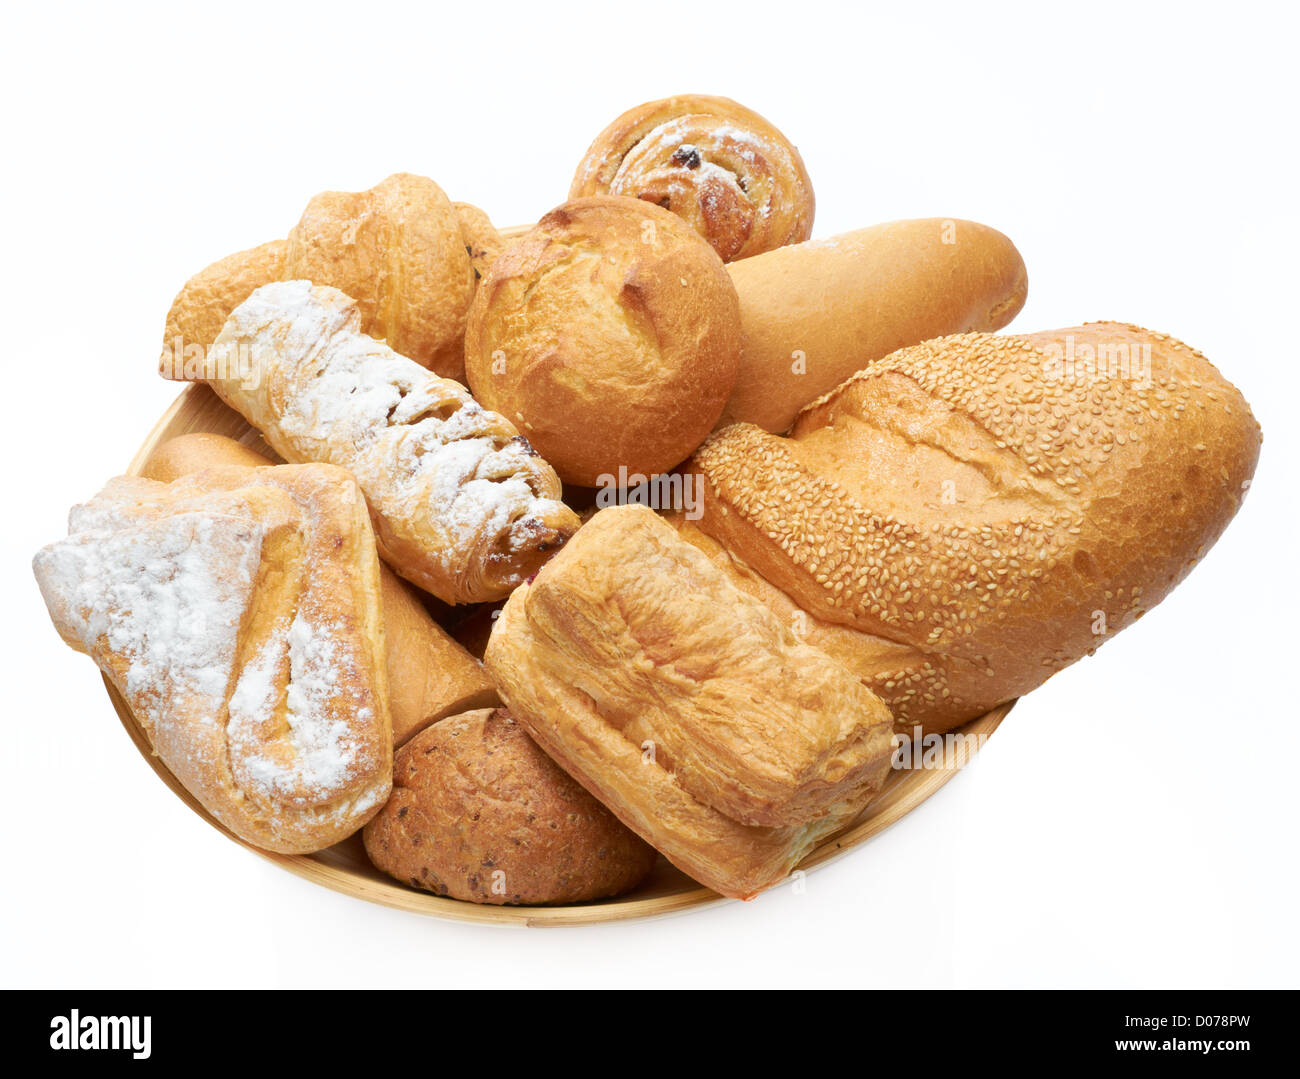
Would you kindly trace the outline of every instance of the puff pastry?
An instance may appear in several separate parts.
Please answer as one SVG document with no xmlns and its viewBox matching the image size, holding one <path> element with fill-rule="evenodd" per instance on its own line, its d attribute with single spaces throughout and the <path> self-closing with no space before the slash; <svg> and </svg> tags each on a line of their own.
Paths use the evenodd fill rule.
<svg viewBox="0 0 1300 1079">
<path fill-rule="evenodd" d="M 484 662 L 511 711 L 545 750 L 629 826 L 686 873 L 723 894 L 745 898 L 781 880 L 814 844 L 852 819 L 884 781 L 894 746 L 889 712 L 881 701 L 828 656 L 801 642 L 760 603 L 736 589 L 710 561 L 646 508 L 627 506 L 601 510 L 586 523 L 569 547 L 507 601 L 488 644 Z"/>
<path fill-rule="evenodd" d="M 33 560 L 35 573 L 55 627 L 71 646 L 90 655 L 119 690 L 162 762 L 217 820 L 252 845 L 284 853 L 307 853 L 334 844 L 359 829 L 383 804 L 390 791 L 392 755 L 376 552 L 361 492 L 343 470 L 326 465 L 212 469 L 169 484 L 122 476 L 70 514 L 69 538 L 42 549 Z"/>
<path fill-rule="evenodd" d="M 499 599 L 532 573 L 577 530 L 578 517 L 560 501 L 561 485 L 555 473 L 506 419 L 479 406 L 461 384 L 438 377 L 361 332 L 359 308 L 339 290 L 300 281 L 263 285 L 233 311 L 213 348 L 210 386 L 257 429 L 275 451 L 288 461 L 322 461 L 345 467 L 356 477 L 369 503 L 381 556 L 401 575 L 446 602 L 454 604 Z M 251 360 L 252 378 L 241 377 L 234 355 L 241 350 Z"/>
</svg>

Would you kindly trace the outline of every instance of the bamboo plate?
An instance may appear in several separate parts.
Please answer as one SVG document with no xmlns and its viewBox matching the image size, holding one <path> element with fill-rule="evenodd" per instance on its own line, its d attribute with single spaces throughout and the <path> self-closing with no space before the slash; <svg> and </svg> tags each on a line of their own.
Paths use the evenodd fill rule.
<svg viewBox="0 0 1300 1079">
<path fill-rule="evenodd" d="M 410 889 L 376 870 L 366 858 L 359 835 L 311 856 L 291 856 L 264 851 L 247 844 L 216 822 L 158 759 L 125 703 L 105 678 L 110 699 L 126 731 L 155 772 L 190 808 L 234 841 L 292 873 L 347 895 L 399 909 L 465 922 L 538 927 L 570 926 L 665 916 L 729 901 L 699 885 L 661 858 L 647 881 L 626 896 L 600 902 L 553 907 L 502 907 L 477 905 Z M 971 737 L 966 758 L 945 761 L 942 767 L 891 772 L 881 793 L 847 829 L 820 844 L 798 867 L 805 872 L 823 866 L 863 843 L 911 812 L 953 777 L 985 738 L 994 732 L 1015 702 L 1008 702 L 958 729 Z M 243 418 L 223 404 L 205 384 L 191 384 L 185 388 L 157 423 L 129 466 L 129 473 L 138 474 L 144 462 L 161 442 L 185 433 L 207 432 L 231 436 L 270 455 L 270 451 Z"/>
</svg>

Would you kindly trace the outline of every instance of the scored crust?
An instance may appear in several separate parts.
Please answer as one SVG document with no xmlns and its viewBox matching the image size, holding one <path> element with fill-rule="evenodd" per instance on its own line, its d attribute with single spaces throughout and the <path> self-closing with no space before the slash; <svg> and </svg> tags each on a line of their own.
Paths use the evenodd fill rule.
<svg viewBox="0 0 1300 1079">
<path fill-rule="evenodd" d="M 1215 541 L 1239 506 L 1259 456 L 1259 427 L 1242 397 L 1201 354 L 1170 337 L 1116 322 L 1027 335 L 962 334 L 901 350 L 872 365 L 802 411 L 787 439 L 741 423 L 721 430 L 697 452 L 692 465 L 702 480 L 703 515 L 697 523 L 727 554 L 824 625 L 864 634 L 855 649 L 839 633 L 837 654 L 886 700 L 899 723 L 946 729 L 1027 691 L 1096 648 L 1161 600 Z M 1148 369 L 1143 377 L 1053 376 L 1059 358 L 1087 347 L 1096 355 L 1123 356 Z"/>
</svg>

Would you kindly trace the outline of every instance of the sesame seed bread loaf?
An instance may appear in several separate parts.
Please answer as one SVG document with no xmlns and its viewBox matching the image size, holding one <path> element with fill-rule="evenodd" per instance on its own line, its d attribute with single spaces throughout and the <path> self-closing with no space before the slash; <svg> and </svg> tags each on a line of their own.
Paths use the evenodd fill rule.
<svg viewBox="0 0 1300 1079">
<path fill-rule="evenodd" d="M 548 213 L 532 231 L 507 246 L 493 262 L 471 308 L 465 340 L 466 375 L 477 400 L 513 422 L 566 482 L 591 488 L 613 480 L 623 466 L 631 473 L 661 473 L 683 462 L 713 428 L 734 385 L 740 337 L 739 311 L 734 289 L 722 263 L 706 243 L 679 218 L 647 202 L 606 196 L 574 200 Z"/>
<path fill-rule="evenodd" d="M 430 616 L 414 590 L 381 562 L 380 579 L 390 708 L 394 747 L 399 747 L 424 728 L 448 716 L 497 704 L 497 695 L 480 662 L 447 634 Z M 142 477 L 165 482 L 208 468 L 220 466 L 269 467 L 273 461 L 233 439 L 209 433 L 192 433 L 168 440 L 157 448 L 140 469 Z"/>
<path fill-rule="evenodd" d="M 499 599 L 532 573 L 577 529 L 579 519 L 562 501 L 559 477 L 506 418 L 480 406 L 460 383 L 440 377 L 361 332 L 360 308 L 338 289 L 291 280 L 262 286 L 232 312 L 212 350 L 206 379 L 223 401 L 247 418 L 279 455 L 289 461 L 324 461 L 350 470 L 367 497 L 381 556 L 399 574 L 450 605 Z"/>
<path fill-rule="evenodd" d="M 335 844 L 358 830 L 389 797 L 392 753 L 376 550 L 362 494 L 345 471 L 325 464 L 267 468 L 219 467 L 163 483 L 136 477 L 119 477 L 70 514 L 68 537 L 37 552 L 33 567 L 52 620 L 66 641 L 95 660 L 126 702 L 157 756 L 207 811 L 237 836 L 258 847 L 284 853 L 308 853 Z"/>
<path fill-rule="evenodd" d="M 898 221 L 790 246 L 727 265 L 741 302 L 742 340 L 739 373 L 719 426 L 744 421 L 774 432 L 786 432 L 801 408 L 857 371 L 893 351 L 940 335 L 1002 329 L 1021 310 L 1027 296 L 1027 272 L 1020 254 L 1006 236 L 989 227 L 968 221 L 935 218 Z"/>
<path fill-rule="evenodd" d="M 1109 322 L 1026 335 L 967 334 L 925 342 L 878 361 L 802 411 L 786 439 L 742 423 L 715 433 L 691 463 L 701 479 L 703 513 L 696 526 L 716 543 L 694 542 L 730 575 L 851 669 L 888 703 L 898 724 L 946 730 L 1030 689 L 1098 647 L 1161 600 L 1207 551 L 1239 507 L 1259 457 L 1260 429 L 1244 399 L 1200 353 L 1172 338 L 1124 324 Z"/>
<path fill-rule="evenodd" d="M 888 710 L 860 681 L 824 654 L 803 643 L 765 607 L 740 591 L 705 557 L 647 508 L 623 505 L 596 512 L 565 550 L 508 599 L 489 640 L 484 662 L 509 709 L 544 750 L 628 825 L 688 875 L 727 896 L 748 897 L 780 881 L 819 840 L 845 826 L 879 788 L 889 768 L 894 743 Z"/>
<path fill-rule="evenodd" d="M 444 377 L 463 378 L 462 340 L 466 316 L 477 278 L 500 242 L 487 216 L 473 205 L 451 203 L 440 187 L 428 178 L 402 172 L 363 192 L 324 192 L 312 198 L 289 237 L 223 258 L 192 277 L 177 295 L 167 317 L 160 368 L 166 377 L 188 377 L 179 369 L 188 346 L 210 347 L 231 311 L 259 287 L 277 281 L 304 279 L 338 288 L 358 302 L 364 333 L 386 341 L 397 351 Z"/>
<path fill-rule="evenodd" d="M 636 886 L 653 868 L 656 853 L 541 751 L 505 709 L 486 709 L 453 716 L 419 734 L 396 754 L 392 797 L 363 830 L 366 853 L 376 867 L 406 884 L 444 896 L 477 903 L 534 905 L 591 901 L 620 894 Z"/>
<path fill-rule="evenodd" d="M 798 151 L 778 129 L 760 115 L 728 98 L 703 95 L 683 95 L 642 104 L 615 119 L 593 142 L 576 171 L 569 197 L 609 194 L 652 202 L 683 218 L 706 239 L 724 262 L 741 259 L 809 238 L 816 208 L 811 181 Z"/>
</svg>

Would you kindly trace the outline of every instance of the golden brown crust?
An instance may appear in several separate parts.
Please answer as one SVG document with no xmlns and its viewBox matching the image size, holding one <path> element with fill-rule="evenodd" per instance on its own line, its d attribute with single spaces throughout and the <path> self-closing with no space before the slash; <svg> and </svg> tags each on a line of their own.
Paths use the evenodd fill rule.
<svg viewBox="0 0 1300 1079">
<path fill-rule="evenodd" d="M 942 335 L 1001 329 L 1021 310 L 1028 291 L 1024 261 L 1009 239 L 996 230 L 973 222 L 936 218 L 893 222 L 788 247 L 727 266 L 740 298 L 743 332 L 739 375 L 720 423 L 749 422 L 774 432 L 785 432 L 802 406 L 835 387 L 846 378 L 895 350 Z"/>
<path fill-rule="evenodd" d="M 168 313 L 159 363 L 160 374 L 169 379 L 184 380 L 194 376 L 186 374 L 186 367 L 202 363 L 205 350 L 216 338 L 230 312 L 258 287 L 282 278 L 286 246 L 284 240 L 276 240 L 222 258 L 189 279 L 176 296 Z"/>
<path fill-rule="evenodd" d="M 394 747 L 399 747 L 418 732 L 449 715 L 499 704 L 497 694 L 478 660 L 432 620 L 416 592 L 381 562 L 380 573 L 389 698 Z M 172 438 L 157 448 L 140 468 L 143 477 L 165 482 L 209 468 L 230 466 L 267 467 L 274 462 L 251 448 L 225 436 L 196 432 Z"/>
<path fill-rule="evenodd" d="M 453 716 L 418 735 L 396 755 L 393 796 L 364 831 L 365 850 L 376 867 L 413 887 L 457 899 L 486 904 L 552 904 L 590 901 L 620 894 L 636 886 L 652 868 L 656 853 L 546 756 L 505 709 L 486 709 Z"/>
<path fill-rule="evenodd" d="M 888 710 L 847 671 L 798 639 L 762 605 L 734 588 L 712 563 L 645 508 L 629 506 L 602 510 L 583 526 L 568 548 L 508 600 L 489 642 L 485 663 L 509 708 L 548 753 L 632 828 L 691 876 L 726 895 L 750 896 L 782 879 L 816 841 L 854 817 L 886 775 L 893 746 Z"/>
<path fill-rule="evenodd" d="M 487 270 L 505 243 L 486 213 L 481 209 L 469 203 L 455 202 L 453 206 L 457 214 L 461 234 L 473 267 L 476 282 L 486 276 Z"/>
<path fill-rule="evenodd" d="M 629 199 L 606 197 L 576 200 L 548 213 L 530 233 L 506 247 L 494 262 L 472 305 L 466 337 L 466 374 L 479 402 L 512 420 L 566 482 L 594 487 L 624 466 L 632 473 L 661 473 L 680 463 L 710 431 L 734 385 L 740 332 L 737 301 L 725 269 L 709 247 L 679 219 L 655 206 Z"/>
<path fill-rule="evenodd" d="M 304 854 L 334 844 L 359 829 L 389 796 L 392 749 L 376 552 L 361 492 L 345 472 L 324 464 L 267 468 L 215 467 L 167 483 L 122 476 L 70 515 L 70 537 L 38 552 L 34 568 L 52 617 L 64 638 L 93 657 L 118 689 L 163 763 L 216 819 L 245 841 L 268 850 Z"/>
<path fill-rule="evenodd" d="M 196 378 L 175 367 L 174 360 L 189 360 L 186 351 L 201 353 L 214 342 L 229 314 L 257 288 L 276 281 L 302 279 L 336 287 L 355 300 L 362 313 L 362 332 L 387 341 L 394 349 L 444 377 L 463 379 L 462 341 L 467 310 L 475 288 L 476 268 L 485 262 L 495 231 L 482 212 L 463 204 L 453 206 L 436 182 L 401 172 L 362 192 L 325 192 L 312 199 L 289 237 L 218 261 L 187 281 L 169 311 L 160 368 L 170 378 Z"/>
<path fill-rule="evenodd" d="M 610 194 L 646 200 L 679 215 L 707 240 L 724 262 L 750 257 L 781 246 L 806 240 L 811 234 L 816 205 L 811 182 L 799 152 L 777 128 L 755 112 L 727 98 L 703 95 L 683 95 L 642 104 L 618 117 L 594 141 L 576 170 L 569 197 Z"/>
<path fill-rule="evenodd" d="M 1122 323 L 1099 323 L 1030 335 L 967 334 L 928 342 L 882 359 L 803 411 L 786 440 L 745 424 L 723 429 L 701 448 L 692 463 L 704 482 L 701 529 L 816 621 L 862 633 L 861 647 L 837 651 L 890 706 L 899 724 L 949 728 L 1029 689 L 1096 648 L 1163 598 L 1214 542 L 1239 506 L 1258 457 L 1260 430 L 1243 398 L 1202 355 L 1172 338 Z"/>
</svg>

